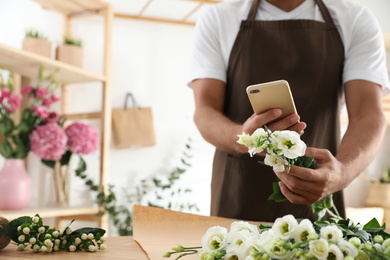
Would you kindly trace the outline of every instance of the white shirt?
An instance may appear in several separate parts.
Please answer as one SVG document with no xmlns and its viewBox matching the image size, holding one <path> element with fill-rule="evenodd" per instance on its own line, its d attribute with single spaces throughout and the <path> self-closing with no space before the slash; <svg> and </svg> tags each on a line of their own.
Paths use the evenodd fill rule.
<svg viewBox="0 0 390 260">
<path fill-rule="evenodd" d="M 323 0 L 339 32 L 344 45 L 345 53 L 345 61 L 343 75 L 343 83 L 356 79 L 371 81 L 382 86 L 384 96 L 390 92 L 390 86 L 386 63 L 386 55 L 382 31 L 378 22 L 369 9 L 348 0 Z M 241 21 L 246 19 L 253 0 L 229 0 L 212 6 L 205 11 L 198 20 L 195 30 L 192 58 L 188 81 L 190 86 L 193 80 L 201 78 L 212 78 L 226 82 L 228 62 L 231 50 L 239 30 Z M 307 0 L 290 12 L 286 12 L 264 0 L 260 0 L 256 19 L 267 20 L 308 19 L 325 22 L 315 0 Z"/>
</svg>

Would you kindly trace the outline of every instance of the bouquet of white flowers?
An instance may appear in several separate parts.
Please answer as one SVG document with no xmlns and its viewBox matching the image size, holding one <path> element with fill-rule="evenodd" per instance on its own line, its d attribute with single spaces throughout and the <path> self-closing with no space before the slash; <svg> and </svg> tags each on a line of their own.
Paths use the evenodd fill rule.
<svg viewBox="0 0 390 260">
<path fill-rule="evenodd" d="M 390 259 L 390 234 L 385 232 L 386 224 L 382 225 L 374 218 L 365 225 L 355 224 L 350 220 L 341 218 L 333 203 L 332 195 L 312 204 L 312 209 L 319 219 L 313 223 L 308 219 L 296 219 L 291 214 L 276 219 L 273 225 L 260 225 L 259 228 L 246 222 L 233 222 L 229 231 L 225 228 L 219 226 L 211 227 L 201 239 L 202 247 L 187 247 L 179 246 L 173 247 L 171 252 L 167 252 L 163 257 L 169 257 L 173 254 L 179 254 L 178 259 L 187 255 L 198 253 L 198 259 L 203 260 L 223 259 L 230 260 L 265 260 L 276 259 L 335 260 L 342 259 L 347 260 Z M 315 169 L 316 167 L 314 159 L 310 157 L 303 157 L 307 146 L 300 138 L 299 134 L 288 130 L 272 132 L 265 127 L 257 129 L 252 135 L 240 134 L 237 142 L 248 147 L 248 151 L 251 156 L 264 151 L 266 155 L 263 164 L 271 166 L 277 171 L 290 170 L 291 165 Z M 273 184 L 274 193 L 268 198 L 278 202 L 286 200 L 278 185 L 279 180 Z M 320 221 L 327 212 L 331 217 L 331 221 Z"/>
</svg>

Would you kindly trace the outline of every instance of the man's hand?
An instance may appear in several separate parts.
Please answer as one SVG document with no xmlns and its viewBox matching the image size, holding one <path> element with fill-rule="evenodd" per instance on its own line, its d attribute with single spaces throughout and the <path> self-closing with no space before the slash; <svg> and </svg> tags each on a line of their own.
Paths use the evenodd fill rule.
<svg viewBox="0 0 390 260">
<path fill-rule="evenodd" d="M 291 166 L 289 173 L 285 172 L 275 172 L 281 181 L 279 184 L 282 192 L 289 201 L 296 204 L 312 204 L 333 193 L 346 187 L 351 180 L 347 179 L 343 172 L 343 166 L 329 151 L 325 149 L 307 148 L 305 156 L 312 156 L 315 160 L 317 169 L 311 169 L 295 166 Z"/>
</svg>

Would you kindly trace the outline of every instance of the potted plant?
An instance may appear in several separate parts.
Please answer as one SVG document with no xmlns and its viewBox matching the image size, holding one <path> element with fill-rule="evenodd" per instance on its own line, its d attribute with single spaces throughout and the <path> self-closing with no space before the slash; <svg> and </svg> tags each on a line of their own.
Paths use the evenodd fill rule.
<svg viewBox="0 0 390 260">
<path fill-rule="evenodd" d="M 48 37 L 44 35 L 38 31 L 33 29 L 30 29 L 26 31 L 25 38 L 23 42 L 23 49 L 49 58 L 53 57 L 52 56 L 52 43 L 46 38 Z"/>
<path fill-rule="evenodd" d="M 81 68 L 83 65 L 83 56 L 82 41 L 79 39 L 74 38 L 70 36 L 66 36 L 68 37 L 64 37 L 63 44 L 58 46 L 56 49 L 56 59 L 58 60 L 77 67 Z"/>
</svg>

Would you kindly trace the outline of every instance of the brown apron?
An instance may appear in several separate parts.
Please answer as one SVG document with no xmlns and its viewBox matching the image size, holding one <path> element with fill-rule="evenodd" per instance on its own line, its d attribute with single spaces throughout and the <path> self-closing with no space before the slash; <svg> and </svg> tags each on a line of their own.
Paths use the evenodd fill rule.
<svg viewBox="0 0 390 260">
<path fill-rule="evenodd" d="M 224 114 L 234 122 L 242 123 L 253 114 L 245 89 L 248 85 L 283 79 L 289 82 L 297 109 L 302 121 L 306 123 L 307 127 L 302 138 L 308 146 L 328 149 L 335 155 L 340 141 L 339 111 L 341 102 L 344 49 L 340 36 L 327 9 L 321 0 L 316 0 L 326 23 L 312 20 L 295 20 L 267 21 L 255 20 L 259 0 L 254 0 L 247 19 L 241 23 L 240 29 L 232 49 L 229 59 L 224 110 Z M 266 200 L 272 193 L 272 182 L 276 182 L 276 177 L 271 167 L 261 165 L 258 161 L 264 158 L 257 156 L 251 157 L 247 154 L 231 154 L 217 149 L 214 158 L 211 199 L 211 215 L 247 220 L 266 221 L 272 222 L 278 217 L 288 214 L 292 214 L 297 218 L 307 218 L 316 220 L 309 206 L 292 204 L 288 201 L 280 203 Z M 341 215 L 345 218 L 345 212 L 342 191 L 333 195 L 335 203 Z"/>
</svg>

